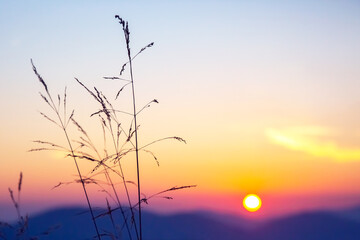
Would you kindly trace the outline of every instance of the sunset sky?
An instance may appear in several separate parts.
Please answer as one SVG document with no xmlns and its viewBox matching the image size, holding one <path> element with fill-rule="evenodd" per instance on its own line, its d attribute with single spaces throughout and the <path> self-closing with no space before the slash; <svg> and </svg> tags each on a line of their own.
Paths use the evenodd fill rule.
<svg viewBox="0 0 360 240">
<path fill-rule="evenodd" d="M 151 42 L 155 43 L 153 47 L 143 52 L 134 62 L 134 75 L 138 109 L 154 98 L 160 103 L 151 106 L 139 116 L 139 137 L 140 145 L 168 136 L 181 136 L 188 144 L 172 141 L 161 142 L 149 148 L 158 156 L 160 167 L 146 154 L 141 155 L 142 190 L 147 196 L 173 186 L 197 184 L 196 188 L 170 194 L 175 200 L 153 199 L 146 208 L 153 211 L 166 212 L 203 209 L 262 218 L 315 209 L 332 209 L 360 206 L 360 2 L 355 1 L 188 1 L 176 1 L 90 1 L 0 1 L 0 112 L 0 219 L 8 219 L 15 215 L 8 193 L 8 187 L 16 189 L 20 170 L 25 175 L 21 203 L 24 210 L 31 213 L 66 205 L 86 205 L 80 184 L 71 184 L 51 191 L 56 184 L 73 180 L 76 173 L 73 161 L 56 152 L 27 152 L 30 148 L 40 147 L 31 140 L 43 140 L 65 144 L 63 133 L 40 115 L 39 111 L 51 115 L 51 111 L 37 92 L 44 90 L 31 69 L 30 57 L 54 94 L 62 94 L 67 85 L 69 109 L 74 108 L 77 119 L 97 142 L 102 142 L 101 126 L 89 115 L 98 110 L 98 106 L 88 93 L 75 82 L 74 76 L 90 87 L 95 86 L 108 95 L 119 110 L 131 111 L 130 88 L 125 89 L 118 100 L 114 99 L 123 82 L 107 81 L 101 77 L 117 75 L 127 58 L 121 27 L 114 18 L 115 13 L 129 21 L 132 51 L 136 52 Z M 262 208 L 256 213 L 246 213 L 242 206 L 242 200 L 247 193 L 255 193 L 262 198 Z M 91 191 L 92 202 L 103 207 L 105 197 L 95 186 Z M 130 163 L 135 160 L 132 155 L 128 160 L 129 180 L 135 180 L 135 171 Z M 85 173 L 88 169 L 87 163 L 81 162 Z M 77 135 L 76 127 L 70 131 Z M 124 121 L 130 123 L 127 116 Z"/>
</svg>

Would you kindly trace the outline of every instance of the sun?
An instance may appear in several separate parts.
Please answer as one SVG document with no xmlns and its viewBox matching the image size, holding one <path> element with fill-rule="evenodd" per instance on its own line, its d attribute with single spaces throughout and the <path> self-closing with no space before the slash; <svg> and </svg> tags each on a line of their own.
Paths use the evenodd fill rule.
<svg viewBox="0 0 360 240">
<path fill-rule="evenodd" d="M 254 212 L 260 209 L 261 205 L 262 205 L 262 201 L 261 201 L 260 197 L 254 194 L 249 194 L 244 198 L 243 203 L 244 208 L 250 212 Z"/>
</svg>

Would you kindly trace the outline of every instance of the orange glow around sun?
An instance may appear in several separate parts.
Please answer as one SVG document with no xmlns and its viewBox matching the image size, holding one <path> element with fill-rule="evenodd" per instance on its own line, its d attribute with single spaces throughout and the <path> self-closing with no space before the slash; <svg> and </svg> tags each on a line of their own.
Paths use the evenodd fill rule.
<svg viewBox="0 0 360 240">
<path fill-rule="evenodd" d="M 244 198 L 243 203 L 244 208 L 250 212 L 254 212 L 260 209 L 261 205 L 262 205 L 262 201 L 261 201 L 260 197 L 254 194 L 249 194 Z"/>
</svg>

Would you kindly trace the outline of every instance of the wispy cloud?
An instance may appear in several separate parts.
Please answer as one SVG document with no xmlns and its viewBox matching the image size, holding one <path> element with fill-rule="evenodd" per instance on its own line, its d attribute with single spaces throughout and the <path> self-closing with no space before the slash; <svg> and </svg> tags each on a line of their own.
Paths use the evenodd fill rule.
<svg viewBox="0 0 360 240">
<path fill-rule="evenodd" d="M 316 157 L 323 157 L 332 159 L 343 162 L 346 161 L 360 161 L 360 149 L 354 148 L 347 148 L 341 147 L 333 140 L 327 140 L 333 138 L 337 135 L 335 131 L 327 128 L 314 126 L 306 126 L 304 127 L 299 127 L 284 129 L 282 130 L 270 128 L 266 130 L 266 134 L 272 143 L 277 144 L 289 149 L 303 152 Z"/>
</svg>

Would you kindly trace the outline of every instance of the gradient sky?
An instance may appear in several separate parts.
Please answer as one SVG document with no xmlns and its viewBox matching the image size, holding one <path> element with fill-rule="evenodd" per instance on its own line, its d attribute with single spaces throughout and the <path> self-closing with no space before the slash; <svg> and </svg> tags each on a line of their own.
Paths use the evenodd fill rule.
<svg viewBox="0 0 360 240">
<path fill-rule="evenodd" d="M 171 194 L 175 199 L 171 201 L 155 199 L 148 208 L 164 212 L 197 209 L 208 209 L 236 214 L 246 214 L 240 205 L 246 193 L 256 193 L 263 198 L 263 208 L 252 216 L 271 216 L 310 209 L 347 207 L 360 204 L 360 67 L 360 3 L 356 1 L 263 1 L 134 1 L 40 1 L 0 1 L 0 111 L 0 218 L 7 218 L 12 212 L 7 210 L 10 203 L 7 187 L 16 188 L 19 171 L 24 173 L 22 204 L 26 210 L 32 212 L 63 205 L 85 204 L 80 186 L 73 184 L 54 191 L 49 190 L 59 182 L 73 180 L 75 172 L 73 162 L 56 153 L 46 152 L 27 153 L 29 149 L 37 146 L 30 141 L 40 139 L 63 143 L 63 134 L 41 117 L 38 111 L 49 112 L 38 94 L 42 89 L 31 69 L 30 58 L 34 60 L 39 71 L 47 82 L 52 93 L 62 93 L 66 85 L 68 89 L 69 107 L 76 108 L 76 116 L 96 139 L 101 135 L 96 123 L 87 117 L 99 107 L 73 79 L 77 77 L 89 86 L 97 86 L 112 97 L 120 87 L 120 83 L 103 81 L 101 76 L 117 75 L 126 58 L 121 28 L 113 18 L 116 13 L 129 21 L 133 52 L 153 41 L 155 45 L 136 59 L 134 68 L 138 108 L 155 98 L 161 103 L 148 109 L 140 118 L 140 145 L 155 139 L 174 135 L 183 137 L 189 143 L 163 142 L 151 148 L 159 157 L 160 168 L 148 157 L 144 156 L 142 163 L 143 192 L 149 194 L 174 186 L 197 184 L 197 188 Z M 117 103 L 118 109 L 131 110 L 126 91 Z M 93 200 L 101 206 L 105 197 L 93 190 Z"/>
</svg>

